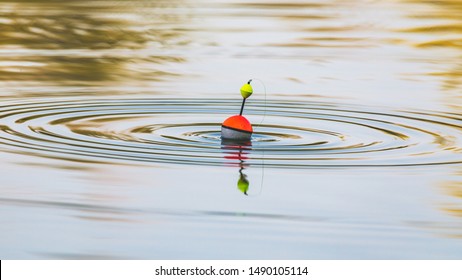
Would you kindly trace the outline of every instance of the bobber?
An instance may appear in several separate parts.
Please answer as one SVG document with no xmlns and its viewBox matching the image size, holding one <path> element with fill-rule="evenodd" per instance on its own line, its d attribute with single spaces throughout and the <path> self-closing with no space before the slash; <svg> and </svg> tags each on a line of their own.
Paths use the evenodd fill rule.
<svg viewBox="0 0 462 280">
<path fill-rule="evenodd" d="M 242 86 L 240 90 L 243 100 L 240 111 L 240 115 L 235 115 L 228 118 L 222 123 L 221 132 L 221 136 L 223 140 L 238 141 L 250 141 L 253 130 L 251 123 L 242 115 L 246 99 L 252 95 L 253 90 L 250 84 L 252 80 L 250 80 Z"/>
</svg>

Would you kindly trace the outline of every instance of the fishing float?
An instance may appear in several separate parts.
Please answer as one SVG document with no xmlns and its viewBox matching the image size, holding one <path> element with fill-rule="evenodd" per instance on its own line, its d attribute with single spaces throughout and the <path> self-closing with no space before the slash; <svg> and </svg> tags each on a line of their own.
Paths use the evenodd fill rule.
<svg viewBox="0 0 462 280">
<path fill-rule="evenodd" d="M 250 141 L 253 131 L 251 123 L 242 115 L 244 108 L 246 99 L 252 95 L 253 91 L 251 84 L 252 80 L 251 78 L 249 81 L 240 88 L 240 92 L 243 99 L 239 115 L 235 115 L 228 118 L 222 123 L 221 130 L 221 137 L 223 140 L 238 141 L 240 142 L 245 141 Z"/>
</svg>

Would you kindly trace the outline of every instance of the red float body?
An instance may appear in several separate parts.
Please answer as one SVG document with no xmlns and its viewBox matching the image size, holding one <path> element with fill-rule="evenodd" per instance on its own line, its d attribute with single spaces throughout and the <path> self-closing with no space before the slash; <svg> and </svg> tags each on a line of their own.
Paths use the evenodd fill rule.
<svg viewBox="0 0 462 280">
<path fill-rule="evenodd" d="M 246 118 L 241 115 L 236 115 L 228 118 L 223 122 L 221 132 L 222 139 L 235 140 L 242 141 L 246 141 L 250 140 L 253 130 L 252 126 Z"/>
</svg>

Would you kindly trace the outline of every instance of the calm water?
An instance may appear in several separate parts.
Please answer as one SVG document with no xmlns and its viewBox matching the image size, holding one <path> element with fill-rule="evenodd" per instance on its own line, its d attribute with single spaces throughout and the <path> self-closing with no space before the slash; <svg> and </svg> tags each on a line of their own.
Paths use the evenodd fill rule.
<svg viewBox="0 0 462 280">
<path fill-rule="evenodd" d="M 332 259 L 462 259 L 462 1 L 273 1 L 53 1 L 2 1 L 0 5 L 0 173 L 2 180 L 0 196 L 0 258 L 7 259 Z M 251 144 L 222 143 L 219 126 L 226 117 L 238 113 L 240 105 L 239 87 L 250 78 L 259 78 L 253 83 L 255 92 L 247 102 L 244 113 L 255 126 Z"/>
</svg>

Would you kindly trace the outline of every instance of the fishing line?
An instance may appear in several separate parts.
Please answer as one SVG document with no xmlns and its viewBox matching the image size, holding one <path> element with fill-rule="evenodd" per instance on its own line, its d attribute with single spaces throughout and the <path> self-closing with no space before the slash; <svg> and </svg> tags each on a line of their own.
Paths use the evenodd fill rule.
<svg viewBox="0 0 462 280">
<path fill-rule="evenodd" d="M 264 91 L 264 110 L 262 119 L 258 125 L 255 125 L 259 128 L 260 128 L 264 121 L 266 117 L 267 111 L 267 92 L 266 87 L 263 81 L 257 78 L 253 78 L 249 81 L 250 83 L 253 79 L 259 82 L 262 86 Z M 261 179 L 260 188 L 259 192 L 254 196 L 259 196 L 262 192 L 264 181 L 265 161 L 265 153 L 264 149 L 262 149 L 261 168 L 262 166 L 261 173 Z M 262 143 L 257 142 L 257 146 L 258 146 Z"/>
<path fill-rule="evenodd" d="M 255 80 L 257 81 L 262 85 L 264 92 L 264 110 L 263 117 L 261 121 L 257 126 L 258 127 L 260 127 L 264 121 L 266 117 L 267 111 L 267 94 L 266 87 L 263 81 L 257 78 L 251 78 L 249 82 L 253 81 L 251 80 Z"/>
</svg>

